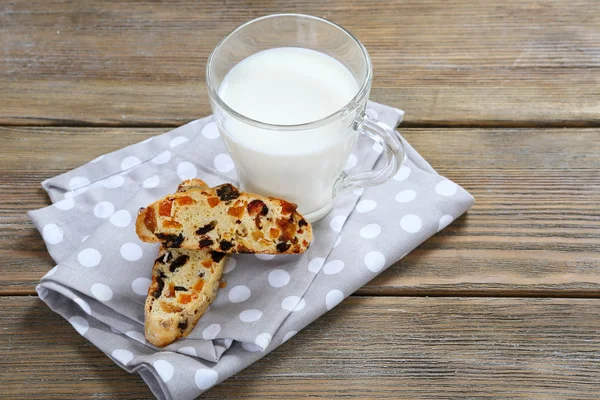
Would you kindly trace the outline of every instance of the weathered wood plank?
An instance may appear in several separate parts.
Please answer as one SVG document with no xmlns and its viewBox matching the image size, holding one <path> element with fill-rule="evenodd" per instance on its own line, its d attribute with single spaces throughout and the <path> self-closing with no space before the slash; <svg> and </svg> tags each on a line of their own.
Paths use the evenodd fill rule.
<svg viewBox="0 0 600 400">
<path fill-rule="evenodd" d="M 600 296 L 600 146 L 597 129 L 562 130 L 553 129 L 403 129 L 405 136 L 439 172 L 461 184 L 476 197 L 477 203 L 469 213 L 426 242 L 403 260 L 383 273 L 358 293 L 365 294 L 409 295 L 445 295 L 468 294 L 503 296 L 541 295 L 578 296 Z M 0 265 L 0 294 L 33 294 L 34 285 L 53 265 L 40 236 L 27 219 L 26 211 L 47 205 L 49 200 L 39 185 L 42 180 L 80 165 L 98 155 L 144 139 L 166 129 L 36 128 L 0 128 L 1 154 L 0 163 L 0 251 L 3 261 Z"/>
<path fill-rule="evenodd" d="M 447 125 L 451 124 L 521 126 L 535 124 L 583 126 L 600 123 L 600 106 L 597 89 L 600 85 L 600 3 L 594 0 L 504 1 L 426 0 L 359 2 L 309 0 L 299 5 L 293 0 L 280 0 L 264 2 L 180 1 L 165 2 L 20 0 L 0 3 L 0 124 L 149 126 L 158 124 L 173 126 L 209 113 L 204 77 L 205 61 L 217 41 L 238 25 L 254 17 L 277 12 L 303 12 L 328 18 L 348 28 L 367 46 L 373 61 L 375 76 L 371 98 L 407 110 L 406 122 L 411 124 Z"/>
<path fill-rule="evenodd" d="M 547 299 L 351 297 L 275 351 L 241 373 L 208 392 L 203 398 L 212 399 L 235 398 L 291 399 L 313 397 L 400 399 L 429 398 L 557 398 L 596 399 L 600 383 L 600 341 L 598 337 L 600 322 L 599 300 L 579 299 Z M 0 331 L 0 391 L 2 399 L 105 398 L 148 399 L 152 396 L 139 377 L 127 374 L 75 332 L 71 326 L 34 297 L 0 297 L 0 317 L 5 323 Z"/>
</svg>

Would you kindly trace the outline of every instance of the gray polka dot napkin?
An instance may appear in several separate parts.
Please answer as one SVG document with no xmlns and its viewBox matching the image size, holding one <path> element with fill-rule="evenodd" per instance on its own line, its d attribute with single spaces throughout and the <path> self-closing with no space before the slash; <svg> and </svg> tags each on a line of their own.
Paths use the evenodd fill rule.
<svg viewBox="0 0 600 400">
<path fill-rule="evenodd" d="M 158 399 L 191 399 L 246 367 L 287 340 L 310 323 L 470 208 L 475 200 L 464 189 L 441 176 L 408 144 L 406 160 L 399 173 L 385 184 L 342 196 L 331 213 L 313 225 L 315 241 L 303 255 L 237 255 L 226 262 L 224 278 L 228 283 L 188 337 L 161 349 L 155 348 L 144 340 L 143 327 L 145 297 L 158 248 L 156 244 L 142 243 L 135 234 L 134 221 L 138 209 L 175 190 L 181 180 L 198 177 L 212 186 L 225 182 L 236 182 L 235 166 L 227 154 L 212 117 L 205 117 L 163 134 L 95 159 L 80 167 L 42 183 L 54 205 L 28 213 L 57 265 L 44 276 L 37 288 L 40 298 L 72 324 L 75 329 L 127 371 L 140 373 Z M 371 169 L 378 161 L 382 148 L 361 136 L 346 167 L 348 173 Z M 403 111 L 370 102 L 366 114 L 392 127 L 398 126 Z"/>
</svg>

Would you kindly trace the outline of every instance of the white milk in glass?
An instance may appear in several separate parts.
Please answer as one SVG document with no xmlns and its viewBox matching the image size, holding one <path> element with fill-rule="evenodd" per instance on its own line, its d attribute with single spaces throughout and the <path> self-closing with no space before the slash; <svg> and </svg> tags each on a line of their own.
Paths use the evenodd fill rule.
<svg viewBox="0 0 600 400">
<path fill-rule="evenodd" d="M 222 134 L 236 167 L 242 188 L 248 192 L 284 198 L 299 205 L 299 212 L 306 214 L 322 209 L 330 204 L 333 197 L 332 188 L 343 170 L 357 135 L 350 127 L 354 114 L 316 128 L 292 130 L 262 129 L 230 117 L 222 122 Z M 346 67 L 334 58 L 314 50 L 292 47 L 280 47 L 259 52 L 243 60 L 231 69 L 221 83 L 218 94 L 224 102 L 237 112 L 256 121 L 277 125 L 295 125 L 317 121 L 332 114 L 341 109 L 352 100 L 359 90 L 356 78 Z"/>
</svg>

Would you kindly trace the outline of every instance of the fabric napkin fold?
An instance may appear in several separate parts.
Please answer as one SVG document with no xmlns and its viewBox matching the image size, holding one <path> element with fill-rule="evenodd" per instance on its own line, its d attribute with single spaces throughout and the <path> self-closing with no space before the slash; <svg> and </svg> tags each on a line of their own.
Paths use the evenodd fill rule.
<svg viewBox="0 0 600 400">
<path fill-rule="evenodd" d="M 224 277 L 227 283 L 189 336 L 160 350 L 145 341 L 143 332 L 144 302 L 158 245 L 141 242 L 136 236 L 134 224 L 138 209 L 175 190 L 181 180 L 198 177 L 212 186 L 225 182 L 236 182 L 235 167 L 224 146 L 212 117 L 207 117 L 112 153 L 101 156 L 78 168 L 42 182 L 54 205 L 28 213 L 57 265 L 44 276 L 37 288 L 40 298 L 72 324 L 75 329 L 127 371 L 139 373 L 158 399 L 193 399 L 209 388 L 238 372 L 280 345 L 310 323 L 470 208 L 475 200 L 463 188 L 439 175 L 408 143 L 404 165 L 395 177 L 382 185 L 353 192 L 340 198 L 330 214 L 313 225 L 315 239 L 308 251 L 301 255 L 237 255 L 227 260 Z M 382 148 L 364 137 L 360 137 L 346 166 L 348 174 L 377 167 Z M 370 101 L 367 114 L 392 127 L 397 127 L 404 112 Z"/>
</svg>

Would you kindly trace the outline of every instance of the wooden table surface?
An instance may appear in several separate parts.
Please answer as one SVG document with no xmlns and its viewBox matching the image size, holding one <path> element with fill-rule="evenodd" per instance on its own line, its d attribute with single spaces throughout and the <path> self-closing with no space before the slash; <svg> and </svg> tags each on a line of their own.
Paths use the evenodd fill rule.
<svg viewBox="0 0 600 400">
<path fill-rule="evenodd" d="M 473 209 L 261 361 L 206 393 L 203 398 L 454 398 L 600 398 L 600 2 L 594 0 L 484 1 L 453 0 L 315 1 L 57 1 L 7 0 L 0 2 L 0 271 L 0 399 L 147 399 L 153 396 L 140 378 L 123 371 L 38 300 L 33 287 L 53 265 L 42 240 L 24 213 L 50 204 L 39 182 L 78 166 L 99 155 L 139 141 L 210 113 L 204 80 L 206 58 L 219 39 L 245 20 L 276 12 L 302 12 L 327 18 L 350 29 L 370 50 L 375 72 L 371 99 L 404 109 L 407 115 L 401 129 L 407 140 L 442 174 L 463 186 L 478 199 Z"/>
</svg>

